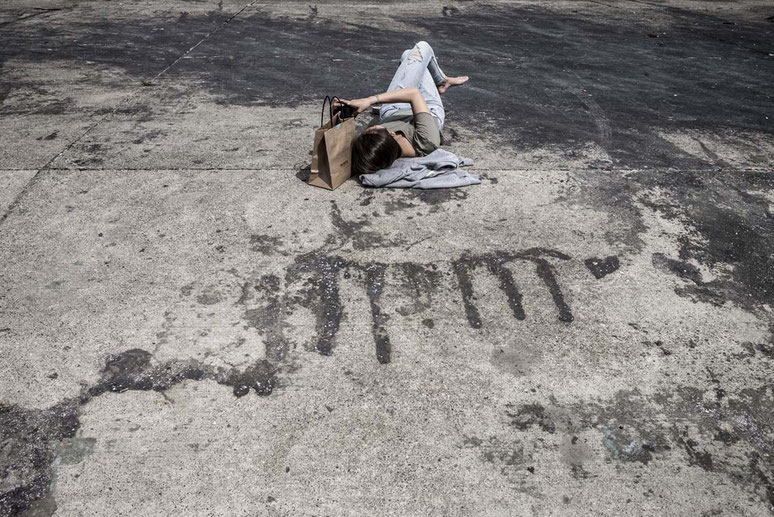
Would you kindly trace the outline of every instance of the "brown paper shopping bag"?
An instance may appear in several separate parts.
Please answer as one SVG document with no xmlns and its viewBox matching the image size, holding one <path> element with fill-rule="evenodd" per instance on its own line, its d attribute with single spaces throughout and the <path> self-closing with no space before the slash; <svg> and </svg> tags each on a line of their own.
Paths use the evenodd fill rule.
<svg viewBox="0 0 774 517">
<path fill-rule="evenodd" d="M 351 176 L 351 160 L 352 148 L 355 137 L 355 121 L 354 116 L 343 120 L 338 112 L 334 114 L 332 109 L 333 99 L 326 96 L 323 105 L 320 128 L 315 131 L 312 158 L 308 183 L 312 185 L 332 190 L 338 187 Z M 324 113 L 326 103 L 329 103 L 330 122 L 323 124 Z"/>
</svg>

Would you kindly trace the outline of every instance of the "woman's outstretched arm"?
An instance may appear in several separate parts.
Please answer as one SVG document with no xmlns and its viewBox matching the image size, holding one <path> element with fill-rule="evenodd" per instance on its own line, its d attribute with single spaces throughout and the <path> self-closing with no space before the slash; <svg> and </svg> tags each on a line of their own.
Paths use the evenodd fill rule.
<svg viewBox="0 0 774 517">
<path fill-rule="evenodd" d="M 372 104 L 379 103 L 411 103 L 412 112 L 416 115 L 423 112 L 430 113 L 425 100 L 418 89 L 414 87 L 410 87 L 378 94 L 369 97 L 350 100 L 340 100 L 344 103 L 357 108 L 357 113 L 361 113 L 367 110 Z"/>
</svg>

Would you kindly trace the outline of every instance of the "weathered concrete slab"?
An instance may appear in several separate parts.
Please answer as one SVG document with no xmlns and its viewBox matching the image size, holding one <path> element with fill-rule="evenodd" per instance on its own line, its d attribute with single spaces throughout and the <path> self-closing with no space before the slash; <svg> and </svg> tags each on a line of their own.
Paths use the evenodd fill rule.
<svg viewBox="0 0 774 517">
<path fill-rule="evenodd" d="M 577 515 L 769 515 L 774 503 L 774 396 L 771 379 L 774 290 L 774 151 L 770 5 L 754 2 L 546 2 L 392 2 L 381 5 L 292 2 L 13 2 L 0 6 L 1 187 L 0 268 L 0 515 L 364 515 Z M 333 193 L 306 186 L 311 138 L 323 94 L 366 95 L 385 86 L 401 50 L 420 38 L 432 42 L 446 71 L 471 74 L 471 83 L 444 96 L 449 112 L 445 148 L 475 158 L 481 186 L 434 192 L 366 190 L 352 180 Z"/>
<path fill-rule="evenodd" d="M 233 13 L 213 8 L 201 14 L 194 25 L 186 23 L 188 11 L 172 9 L 165 11 L 134 5 L 128 8 L 86 2 L 49 6 L 30 6 L 14 19 L 1 26 L 3 43 L 0 53 L 2 76 L 0 83 L 0 116 L 4 117 L 0 135 L 4 143 L 0 156 L 0 168 L 38 168 L 43 166 L 112 111 L 121 114 L 133 109 L 122 104 L 142 91 L 142 87 L 208 34 L 219 28 Z M 132 110 L 131 115 L 143 115 Z"/>
<path fill-rule="evenodd" d="M 311 122 L 320 92 L 355 96 L 386 87 L 396 63 L 382 56 L 399 56 L 404 46 L 423 36 L 442 48 L 439 52 L 448 70 L 474 70 L 475 82 L 448 95 L 449 123 L 446 137 L 453 142 L 467 129 L 475 146 L 483 133 L 493 148 L 516 150 L 522 159 L 502 158 L 496 167 L 536 166 L 532 154 L 592 154 L 591 166 L 704 168 L 727 164 L 719 158 L 718 140 L 741 158 L 733 166 L 765 166 L 772 158 L 769 81 L 770 28 L 763 18 L 745 22 L 744 32 L 720 15 L 653 6 L 617 10 L 613 16 L 602 16 L 605 6 L 553 9 L 529 5 L 477 7 L 443 11 L 430 2 L 392 14 L 389 7 L 363 8 L 352 15 L 364 17 L 355 25 L 335 6 L 310 7 L 296 4 L 280 8 L 261 4 L 251 6 L 198 46 L 86 138 L 60 162 L 60 166 L 124 168 L 185 167 L 281 167 L 287 165 L 288 147 L 266 145 L 278 127 L 271 122 L 283 120 L 283 142 L 307 147 L 308 133 L 299 132 Z M 95 25 L 108 33 L 117 29 L 147 33 L 149 22 L 99 21 Z M 193 13 L 180 22 L 203 32 L 212 28 L 212 14 Z M 137 67 L 108 51 L 100 58 L 120 68 Z M 155 17 L 152 34 L 162 49 L 170 46 Z M 301 118 L 280 111 L 256 109 L 260 107 L 298 107 Z M 379 26 L 380 20 L 390 16 L 396 20 L 389 30 Z M 202 134 L 212 123 L 225 131 Z M 481 159 L 493 159 L 501 153 L 486 152 Z M 357 87 L 342 86 L 342 76 Z"/>
<path fill-rule="evenodd" d="M 38 171 L 30 170 L 0 170 L 0 213 L 5 213 L 17 196 L 34 175 Z"/>
<path fill-rule="evenodd" d="M 727 508 L 748 508 L 747 496 L 737 489 L 717 492 L 718 476 L 742 472 L 728 455 L 755 451 L 755 434 L 729 448 L 714 444 L 712 432 L 744 433 L 734 419 L 738 413 L 757 422 L 762 400 L 734 399 L 737 412 L 707 422 L 698 414 L 679 417 L 689 424 L 688 438 L 674 432 L 670 420 L 714 392 L 712 377 L 728 378 L 724 389 L 733 394 L 767 378 L 765 362 L 733 359 L 766 349 L 767 323 L 735 307 L 698 303 L 675 292 L 689 292 L 706 281 L 704 268 L 677 260 L 676 241 L 684 227 L 649 214 L 639 253 L 625 253 L 629 245 L 612 246 L 607 240 L 615 229 L 606 213 L 558 202 L 571 175 L 558 171 L 551 182 L 528 173 L 500 171 L 480 188 L 430 193 L 364 191 L 352 182 L 333 193 L 307 187 L 291 171 L 257 174 L 245 172 L 57 172 L 39 181 L 4 226 L 3 237 L 10 243 L 31 232 L 22 250 L 3 245 L 4 323 L 3 343 L 9 357 L 25 358 L 2 379 L 7 402 L 44 409 L 108 384 L 127 394 L 94 396 L 97 414 L 83 401 L 85 426 L 76 437 L 97 453 L 83 464 L 64 468 L 57 485 L 66 494 L 94 487 L 93 497 L 72 498 L 64 513 L 82 513 L 106 505 L 116 512 L 167 511 L 191 493 L 176 489 L 157 506 L 137 506 L 137 490 L 154 484 L 106 443 L 126 442 L 101 426 L 120 418 L 119 434 L 141 425 L 161 442 L 147 453 L 167 465 L 167 454 L 185 462 L 168 464 L 185 487 L 198 469 L 182 460 L 176 440 L 149 422 L 167 422 L 166 410 L 147 416 L 148 397 L 135 398 L 131 390 L 147 389 L 141 380 L 154 364 L 174 373 L 168 385 L 217 369 L 243 371 L 266 360 L 276 372 L 275 389 L 257 427 L 249 412 L 225 417 L 244 444 L 265 425 L 296 435 L 279 422 L 290 421 L 300 435 L 275 469 L 298 469 L 303 475 L 288 482 L 254 463 L 245 474 L 260 471 L 267 481 L 248 493 L 215 490 L 226 509 L 280 495 L 291 481 L 287 513 L 310 507 L 324 493 L 314 472 L 328 467 L 327 455 L 356 463 L 339 426 L 373 437 L 377 453 L 351 478 L 359 483 L 399 467 L 382 430 L 393 427 L 396 441 L 420 432 L 433 443 L 433 458 L 419 442 L 416 460 L 427 464 L 437 455 L 484 478 L 488 462 L 504 475 L 502 491 L 516 482 L 526 493 L 508 501 L 508 507 L 527 507 L 534 497 L 560 497 L 551 478 L 557 470 L 611 472 L 631 483 L 653 459 L 680 469 L 694 488 L 674 494 L 658 491 L 667 504 L 705 504 L 694 494 L 713 489 Z M 207 475 L 219 487 L 243 462 L 227 459 L 235 441 L 220 437 L 204 445 L 205 429 L 190 448 L 205 447 L 225 461 Z M 172 400 L 197 398 L 201 389 L 213 392 L 204 399 L 231 397 L 232 386 L 209 387 L 193 380 L 164 392 Z M 102 368 L 131 348 L 151 352 L 153 362 L 120 371 Z M 93 483 L 110 470 L 128 491 L 102 499 Z M 675 439 L 700 443 L 715 465 L 686 467 L 695 446 L 674 444 Z M 475 497 L 470 510 L 499 504 L 499 489 Z M 347 412 L 340 423 L 323 424 L 327 406 Z M 239 449 L 239 457 L 263 456 L 263 444 Z M 423 507 L 399 490 L 395 493 L 407 511 Z M 413 417 L 415 432 L 406 429 L 408 416 L 428 413 L 437 415 L 429 422 Z M 380 364 L 380 339 L 389 341 L 389 364 Z M 328 448 L 306 443 L 300 436 L 318 436 Z M 353 400 L 375 400 L 353 414 Z M 645 504 L 641 488 L 626 493 Z M 578 434 L 588 445 L 575 455 Z M 355 497 L 344 487 L 337 502 Z M 178 482 L 163 483 L 158 488 L 163 494 Z M 546 470 L 535 479 L 525 468 Z M 537 445 L 547 438 L 560 449 Z M 612 464 L 634 462 L 622 472 Z M 571 482 L 582 486 L 587 473 Z M 591 504 L 590 494 L 575 503 Z M 142 421 L 131 415 L 142 408 Z"/>
</svg>

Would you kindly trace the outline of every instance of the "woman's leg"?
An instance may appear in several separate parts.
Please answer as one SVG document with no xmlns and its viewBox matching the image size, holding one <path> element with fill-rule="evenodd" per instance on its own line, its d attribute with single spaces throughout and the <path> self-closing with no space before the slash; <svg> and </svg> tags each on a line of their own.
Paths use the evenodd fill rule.
<svg viewBox="0 0 774 517">
<path fill-rule="evenodd" d="M 443 104 L 437 86 L 443 84 L 446 78 L 439 66 L 431 46 L 426 42 L 420 41 L 412 49 L 405 50 L 401 58 L 401 63 L 392 79 L 388 91 L 409 87 L 415 87 L 419 89 L 426 101 L 431 112 L 438 120 L 442 128 L 444 117 Z M 380 118 L 385 118 L 400 110 L 410 110 L 411 106 L 407 103 L 390 103 L 382 106 L 380 110 Z"/>
<path fill-rule="evenodd" d="M 437 120 L 439 125 L 439 129 L 442 130 L 445 119 L 445 112 L 442 100 L 438 89 L 432 74 L 429 70 L 425 70 L 422 81 L 418 87 L 428 106 L 430 112 Z"/>
</svg>

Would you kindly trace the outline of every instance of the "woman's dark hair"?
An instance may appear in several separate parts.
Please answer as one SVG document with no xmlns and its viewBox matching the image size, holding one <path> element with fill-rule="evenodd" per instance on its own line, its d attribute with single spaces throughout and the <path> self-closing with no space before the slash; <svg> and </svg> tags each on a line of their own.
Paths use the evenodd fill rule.
<svg viewBox="0 0 774 517">
<path fill-rule="evenodd" d="M 362 174 L 369 174 L 388 167 L 401 155 L 401 150 L 400 146 L 392 135 L 384 128 L 380 128 L 374 130 L 363 132 L 357 137 L 354 143 L 352 154 L 353 173 L 358 176 Z"/>
</svg>

